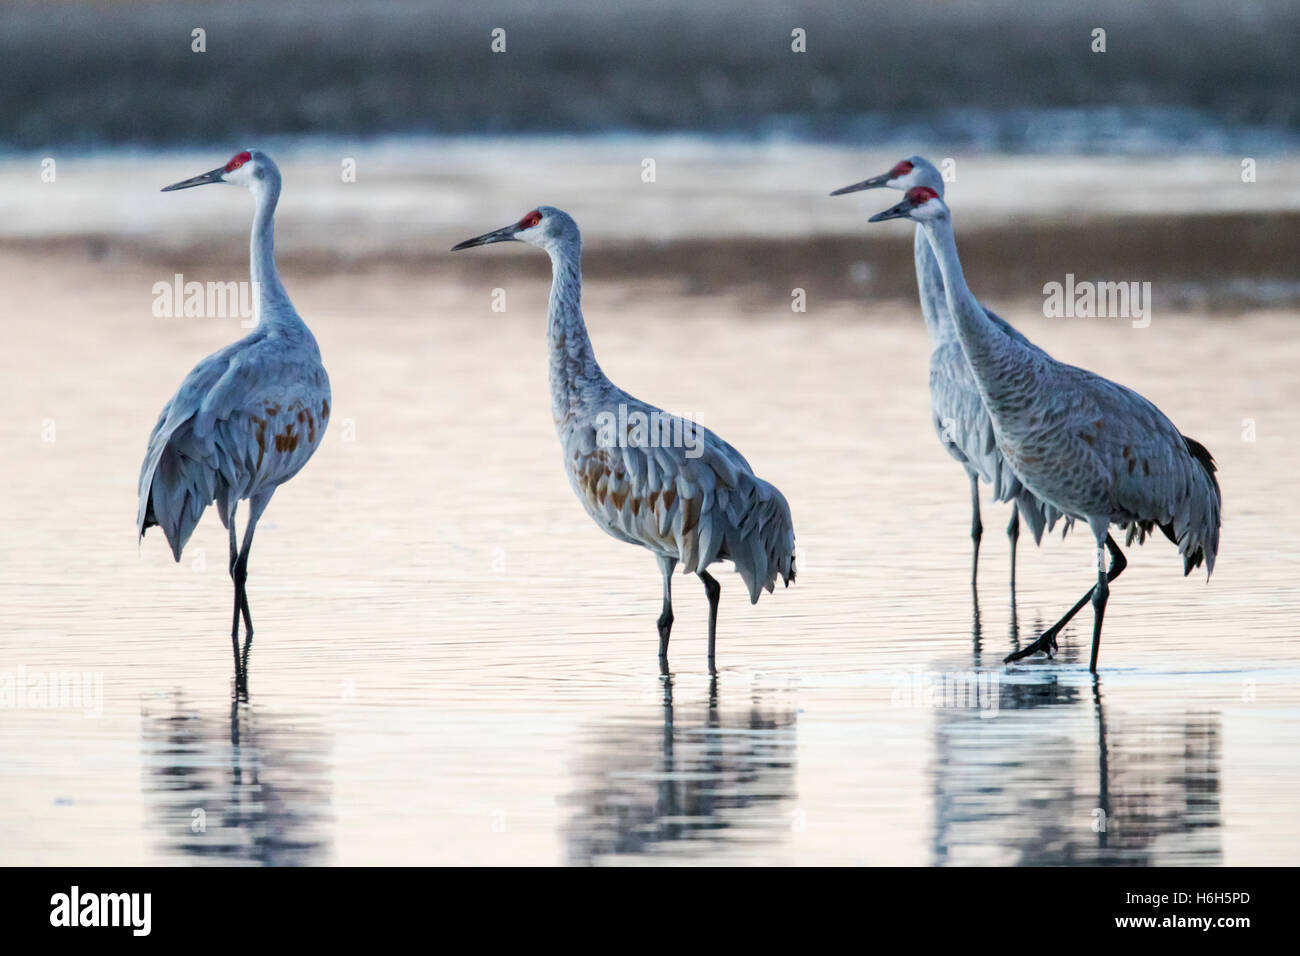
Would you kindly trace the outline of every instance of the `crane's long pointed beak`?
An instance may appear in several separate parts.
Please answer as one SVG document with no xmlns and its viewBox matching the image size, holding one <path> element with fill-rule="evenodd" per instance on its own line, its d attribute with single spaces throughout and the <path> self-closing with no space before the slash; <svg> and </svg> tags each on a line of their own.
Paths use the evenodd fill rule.
<svg viewBox="0 0 1300 956">
<path fill-rule="evenodd" d="M 505 241 L 516 241 L 516 233 L 518 229 L 516 224 L 507 226 L 461 242 L 452 247 L 451 251 L 455 251 Z"/>
<path fill-rule="evenodd" d="M 829 194 L 831 196 L 837 196 L 874 188 L 886 186 L 890 178 L 889 174 L 883 174 L 878 176 L 867 179 L 858 183 L 837 189 Z"/>
<path fill-rule="evenodd" d="M 224 166 L 183 181 L 164 187 L 161 191 L 171 191 L 193 187 L 211 183 L 223 182 L 222 177 L 226 171 Z"/>
<path fill-rule="evenodd" d="M 883 221 L 900 218 L 906 218 L 910 212 L 914 207 L 907 199 L 894 206 L 871 217 L 868 221 L 873 223 Z"/>
</svg>

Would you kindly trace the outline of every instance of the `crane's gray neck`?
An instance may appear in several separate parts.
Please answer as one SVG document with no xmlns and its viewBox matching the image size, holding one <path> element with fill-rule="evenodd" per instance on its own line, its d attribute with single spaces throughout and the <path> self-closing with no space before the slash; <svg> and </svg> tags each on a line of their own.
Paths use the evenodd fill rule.
<svg viewBox="0 0 1300 956">
<path fill-rule="evenodd" d="M 553 281 L 549 300 L 548 317 L 549 374 L 554 420 L 558 429 L 581 411 L 584 397 L 594 387 L 607 382 L 595 358 L 581 311 L 581 245 L 579 239 L 555 242 L 547 248 L 553 267 Z"/>
<path fill-rule="evenodd" d="M 914 258 L 917 277 L 919 297 L 926 326 L 932 345 L 936 347 L 952 339 L 956 335 L 947 303 L 942 271 L 923 227 L 918 223 L 915 230 L 914 245 Z"/>
<path fill-rule="evenodd" d="M 1018 378 L 1014 373 L 1016 343 L 995 326 L 966 284 L 957 251 L 953 230 L 949 218 L 926 220 L 922 225 L 933 249 L 941 272 L 946 302 L 954 330 L 990 412 L 995 414 L 1004 401 L 1013 401 L 1020 393 L 1012 394 L 1012 386 Z"/>
<path fill-rule="evenodd" d="M 280 280 L 274 257 L 274 215 L 280 192 L 278 177 L 269 177 L 253 189 L 256 206 L 250 241 L 250 276 L 254 285 L 257 308 L 257 323 L 294 327 L 304 325 L 292 305 Z"/>
</svg>

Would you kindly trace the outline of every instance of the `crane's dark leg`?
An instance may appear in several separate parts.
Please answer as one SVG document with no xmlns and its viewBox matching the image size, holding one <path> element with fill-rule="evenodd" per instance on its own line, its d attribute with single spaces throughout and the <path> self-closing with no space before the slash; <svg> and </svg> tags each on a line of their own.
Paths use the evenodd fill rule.
<svg viewBox="0 0 1300 956">
<path fill-rule="evenodd" d="M 668 668 L 667 651 L 672 624 L 674 619 L 672 610 L 671 595 L 671 577 L 677 563 L 676 559 L 660 556 L 656 556 L 660 568 L 663 580 L 663 605 L 661 614 L 657 622 L 659 637 L 659 660 L 661 675 L 668 676 Z"/>
<path fill-rule="evenodd" d="M 716 625 L 720 594 L 720 585 L 705 569 L 696 573 L 704 584 L 709 603 L 708 648 L 708 665 L 710 675 L 716 675 L 715 656 Z"/>
<path fill-rule="evenodd" d="M 1017 545 L 1020 529 L 1020 519 L 1018 507 L 1018 503 L 1013 502 L 1011 519 L 1007 529 L 1007 533 L 1010 543 L 1010 583 L 1013 599 L 1016 585 L 1016 567 Z"/>
<path fill-rule="evenodd" d="M 1107 534 L 1104 544 L 1111 554 L 1111 562 L 1109 570 L 1105 572 L 1100 571 L 1102 542 L 1098 546 L 1099 584 L 1085 593 L 1073 607 L 1055 624 L 1047 630 L 1034 642 L 1022 650 L 1009 655 L 1004 660 L 1005 664 L 1041 651 L 1051 654 L 1057 647 L 1056 637 L 1066 624 L 1091 600 L 1095 602 L 1098 589 L 1103 589 L 1108 597 L 1108 585 L 1127 567 L 1127 560 L 1111 535 Z M 1100 627 L 1095 623 L 1094 632 L 1094 660 L 1099 641 Z M 1105 598 L 1103 596 L 1101 602 L 1104 613 Z M 1101 582 L 1105 582 L 1104 589 Z"/>
<path fill-rule="evenodd" d="M 1104 558 L 1104 550 L 1099 542 L 1098 549 L 1098 582 L 1094 590 L 1092 600 L 1094 608 L 1094 626 L 1089 669 L 1091 673 L 1096 674 L 1102 626 L 1106 606 L 1108 599 L 1110 574 L 1102 569 Z M 1111 561 L 1112 571 L 1117 563 L 1115 559 Z M 1107 541 L 1113 544 L 1108 534 Z M 1121 553 L 1119 560 L 1124 560 Z"/>
<path fill-rule="evenodd" d="M 976 586 L 980 546 L 983 529 L 980 515 L 979 492 L 979 478 L 975 471 L 969 471 L 971 487 L 972 518 L 971 531 L 971 536 L 973 543 L 973 552 L 971 582 L 972 587 Z"/>
<path fill-rule="evenodd" d="M 252 638 L 254 633 L 246 589 L 247 567 L 252 542 L 257 523 L 270 500 L 271 494 L 255 496 L 249 500 L 249 514 L 242 545 L 235 563 L 233 573 L 236 584 L 238 599 L 238 611 L 242 614 L 245 631 L 245 637 L 239 671 L 239 688 L 246 697 L 248 689 L 248 662 Z"/>
<path fill-rule="evenodd" d="M 248 554 L 254 528 L 254 523 L 250 521 L 246 528 L 243 545 L 234 566 L 232 574 L 235 580 L 236 592 L 236 621 L 242 613 L 244 623 L 245 639 L 242 653 L 238 661 L 239 667 L 240 689 L 247 692 L 247 660 L 253 634 L 253 629 L 246 591 L 247 569 Z"/>
<path fill-rule="evenodd" d="M 238 557 L 238 551 L 235 518 L 237 506 L 232 507 L 228 516 L 229 548 L 229 572 L 233 582 L 234 602 L 232 629 L 232 645 L 235 668 L 236 684 L 239 685 L 242 669 L 240 657 L 239 636 L 239 626 L 242 603 L 241 589 L 236 572 Z"/>
</svg>

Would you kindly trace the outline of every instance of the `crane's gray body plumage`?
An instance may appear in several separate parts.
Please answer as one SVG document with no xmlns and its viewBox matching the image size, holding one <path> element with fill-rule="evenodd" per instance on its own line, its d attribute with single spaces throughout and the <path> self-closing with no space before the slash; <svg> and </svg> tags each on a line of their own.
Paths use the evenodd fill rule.
<svg viewBox="0 0 1300 956">
<path fill-rule="evenodd" d="M 215 501 L 221 522 L 228 527 L 239 500 L 269 497 L 279 485 L 289 480 L 304 466 L 321 442 L 330 414 L 330 386 L 316 342 L 304 323 L 261 319 L 253 333 L 204 359 L 192 370 L 163 409 L 151 435 L 139 479 L 138 533 L 142 536 L 149 527 L 159 525 L 177 561 L 206 508 Z"/>
<path fill-rule="evenodd" d="M 659 557 L 681 563 L 683 572 L 699 573 L 717 560 L 732 560 L 755 603 L 763 589 L 772 591 L 779 576 L 787 585 L 795 579 L 794 533 L 789 507 L 780 491 L 757 476 L 740 452 L 706 428 L 669 414 L 624 392 L 609 380 L 596 361 L 581 312 L 580 238 L 575 223 L 559 210 L 541 207 L 557 232 L 551 252 L 554 277 L 548 312 L 549 373 L 553 416 L 569 481 L 584 508 L 600 528 L 619 540 L 643 546 Z M 631 428 L 618 431 L 616 443 L 609 442 L 610 422 L 628 421 L 638 411 L 649 421 L 661 421 L 670 435 L 689 436 L 687 442 L 657 442 L 658 430 L 640 436 Z"/>
<path fill-rule="evenodd" d="M 1212 459 L 1202 445 L 1184 436 L 1155 405 L 1134 391 L 1087 370 L 1055 360 L 1040 348 L 1006 335 L 990 321 L 963 281 L 957 291 L 946 285 L 950 310 L 961 311 L 965 333 L 962 345 L 990 418 L 999 451 L 1015 476 L 1032 493 L 1064 515 L 1105 527 L 1112 522 L 1127 531 L 1127 541 L 1144 540 L 1147 532 L 1158 526 L 1178 545 L 1187 573 L 1203 561 L 1211 573 L 1218 548 L 1221 496 Z M 951 239 L 951 223 L 926 223 L 931 243 L 940 256 Z M 950 269 L 961 270 L 952 244 Z"/>
</svg>

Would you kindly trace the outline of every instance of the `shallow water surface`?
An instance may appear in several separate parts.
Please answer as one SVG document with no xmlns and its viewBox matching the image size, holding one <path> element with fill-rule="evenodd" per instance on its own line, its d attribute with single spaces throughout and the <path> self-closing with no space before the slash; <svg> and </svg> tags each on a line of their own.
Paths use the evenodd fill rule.
<svg viewBox="0 0 1300 956">
<path fill-rule="evenodd" d="M 925 330 L 914 313 L 812 305 L 807 315 L 620 285 L 589 288 L 585 306 L 596 350 L 610 376 L 633 393 L 698 418 L 734 443 L 791 502 L 800 548 L 798 583 L 751 606 L 724 572 L 716 682 L 705 672 L 705 596 L 693 577 L 676 579 L 671 682 L 660 680 L 655 661 L 659 582 L 651 557 L 602 535 L 579 509 L 561 470 L 546 397 L 542 284 L 511 281 L 509 256 L 492 284 L 509 288 L 510 311 L 492 314 L 489 287 L 435 283 L 403 273 L 285 281 L 317 333 L 333 383 L 336 414 L 316 459 L 277 495 L 260 527 L 249 574 L 254 623 L 249 702 L 230 702 L 229 589 L 222 527 L 209 513 L 177 566 L 157 533 L 134 545 L 135 477 L 153 417 L 191 363 L 239 333 L 228 321 L 152 319 L 149 270 L 65 258 L 34 264 L 6 254 L 7 342 L 0 364 L 12 406 L 0 433 L 16 471 L 4 497 L 0 579 L 6 611 L 3 675 L 31 686 L 85 679 L 86 696 L 73 702 L 30 694 L 0 711 L 0 855 L 6 863 L 781 863 L 916 864 L 1048 863 L 1294 863 L 1300 850 L 1296 612 L 1298 345 L 1289 316 L 1159 316 L 1145 331 L 1103 322 L 1051 322 L 1013 305 L 998 310 L 1051 352 L 1138 387 L 1218 456 L 1226 499 L 1223 543 L 1214 579 L 1182 578 L 1178 557 L 1163 539 L 1129 551 L 1130 568 L 1113 584 L 1097 681 L 1086 674 L 1090 611 L 1065 632 L 1058 660 L 1000 664 L 1091 585 L 1093 549 L 1084 535 L 1021 543 L 1017 600 L 1007 591 L 1006 507 L 987 504 L 977 606 L 969 585 L 969 509 L 964 474 L 940 449 L 929 424 Z"/>
</svg>

